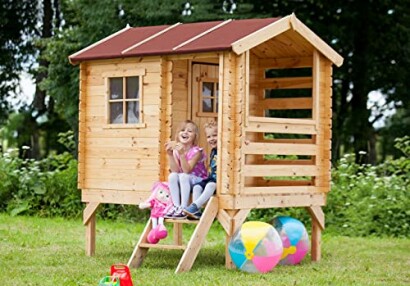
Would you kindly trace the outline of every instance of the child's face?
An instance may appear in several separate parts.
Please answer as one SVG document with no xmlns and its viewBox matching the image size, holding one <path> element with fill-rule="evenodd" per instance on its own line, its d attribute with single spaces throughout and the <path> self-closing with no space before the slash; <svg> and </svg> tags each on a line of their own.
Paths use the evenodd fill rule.
<svg viewBox="0 0 410 286">
<path fill-rule="evenodd" d="M 159 189 L 157 192 L 156 199 L 164 203 L 168 202 L 170 199 L 170 195 L 167 191 L 163 189 Z"/>
<path fill-rule="evenodd" d="M 206 128 L 205 131 L 206 136 L 208 144 L 212 147 L 210 148 L 216 148 L 217 146 L 217 138 L 218 132 L 217 127 L 209 127 L 211 128 Z"/>
<path fill-rule="evenodd" d="M 184 126 L 186 127 L 179 131 L 178 138 L 179 142 L 183 144 L 193 144 L 194 140 L 195 141 L 196 136 L 195 127 L 191 124 L 189 123 Z"/>
</svg>

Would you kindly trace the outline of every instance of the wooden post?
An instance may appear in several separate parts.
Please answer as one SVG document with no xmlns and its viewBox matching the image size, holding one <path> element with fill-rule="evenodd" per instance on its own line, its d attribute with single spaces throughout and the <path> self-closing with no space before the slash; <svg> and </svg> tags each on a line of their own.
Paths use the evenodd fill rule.
<svg viewBox="0 0 410 286">
<path fill-rule="evenodd" d="M 96 231 L 96 223 L 95 212 L 90 218 L 86 224 L 86 255 L 89 256 L 94 256 L 95 254 Z"/>
<path fill-rule="evenodd" d="M 130 267 L 133 267 L 137 268 L 141 266 L 144 259 L 149 249 L 149 248 L 144 247 L 144 248 L 139 246 L 147 241 L 147 237 L 152 228 L 152 224 L 151 219 L 149 219 L 139 240 L 127 264 L 129 268 Z"/>
<path fill-rule="evenodd" d="M 95 254 L 96 231 L 96 220 L 95 213 L 99 205 L 99 203 L 95 202 L 89 202 L 83 212 L 83 223 L 86 227 L 86 255 L 90 256 L 94 256 Z"/>
<path fill-rule="evenodd" d="M 203 215 L 200 220 L 192 235 L 185 251 L 176 269 L 175 273 L 185 272 L 190 270 L 198 254 L 204 240 L 218 212 L 218 200 L 215 196 L 211 197 L 206 206 Z"/>
<path fill-rule="evenodd" d="M 319 261 L 321 258 L 321 232 L 325 227 L 325 219 L 323 211 L 321 207 L 319 206 L 314 206 L 310 207 L 306 207 L 311 217 L 312 221 L 311 245 L 311 257 L 312 261 Z"/>
<path fill-rule="evenodd" d="M 235 268 L 230 256 L 228 246 L 229 248 L 229 243 L 232 237 L 246 219 L 246 218 L 250 211 L 250 209 L 242 209 L 240 210 L 227 210 L 225 213 L 229 215 L 230 219 L 230 227 L 228 232 L 226 228 L 225 229 L 226 233 L 225 246 L 225 266 L 227 269 L 231 269 Z"/>
</svg>

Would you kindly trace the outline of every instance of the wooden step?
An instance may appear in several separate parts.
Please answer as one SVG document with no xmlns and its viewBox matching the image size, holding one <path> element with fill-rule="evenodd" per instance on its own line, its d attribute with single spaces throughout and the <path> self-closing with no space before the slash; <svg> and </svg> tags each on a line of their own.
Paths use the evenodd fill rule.
<svg viewBox="0 0 410 286">
<path fill-rule="evenodd" d="M 141 243 L 140 242 L 139 247 L 144 248 L 153 248 L 157 249 L 174 250 L 172 249 L 180 250 L 184 250 L 186 249 L 186 245 L 178 245 L 160 244 L 155 244 L 145 243 Z"/>
<path fill-rule="evenodd" d="M 182 219 L 165 219 L 165 222 L 173 223 L 190 224 L 198 224 L 200 220 L 196 220 Z"/>
</svg>

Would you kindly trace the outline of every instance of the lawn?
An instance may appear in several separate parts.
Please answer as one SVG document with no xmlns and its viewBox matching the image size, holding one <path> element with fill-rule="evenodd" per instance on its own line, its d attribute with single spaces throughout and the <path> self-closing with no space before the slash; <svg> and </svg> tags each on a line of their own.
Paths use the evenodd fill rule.
<svg viewBox="0 0 410 286">
<path fill-rule="evenodd" d="M 322 241 L 322 261 L 313 264 L 308 256 L 299 266 L 277 266 L 272 272 L 265 274 L 250 274 L 234 270 L 224 269 L 224 234 L 221 226 L 215 222 L 191 271 L 175 276 L 174 271 L 183 252 L 174 250 L 170 251 L 150 250 L 141 268 L 132 270 L 134 285 L 254 285 L 410 285 L 410 240 L 389 238 L 351 238 L 332 235 L 325 232 Z M 98 280 L 108 274 L 111 265 L 117 263 L 126 263 L 143 228 L 143 224 L 134 224 L 125 222 L 97 221 L 97 248 L 95 257 L 87 257 L 84 250 L 85 240 L 85 229 L 80 220 L 66 220 L 59 218 L 49 219 L 29 217 L 11 217 L 0 213 L 0 277 L 1 285 L 40 285 L 98 285 Z M 185 232 L 192 231 L 188 228 Z"/>
</svg>

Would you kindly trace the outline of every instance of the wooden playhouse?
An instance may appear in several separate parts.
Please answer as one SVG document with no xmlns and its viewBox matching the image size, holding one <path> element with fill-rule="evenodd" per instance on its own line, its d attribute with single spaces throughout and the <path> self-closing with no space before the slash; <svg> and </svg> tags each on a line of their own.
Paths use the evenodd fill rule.
<svg viewBox="0 0 410 286">
<path fill-rule="evenodd" d="M 324 215 L 321 207 L 325 205 L 330 185 L 332 77 L 332 65 L 340 66 L 344 59 L 293 14 L 280 18 L 217 21 L 132 28 L 128 27 L 70 56 L 71 64 L 80 64 L 79 162 L 78 185 L 82 192 L 82 199 L 86 204 L 83 219 L 86 226 L 86 253 L 93 256 L 95 250 L 95 212 L 100 203 L 137 204 L 148 198 L 153 181 L 166 181 L 170 170 L 163 144 L 171 139 L 179 122 L 189 118 L 201 126 L 208 120 L 217 119 L 219 132 L 218 155 L 217 193 L 207 204 L 203 218 L 199 221 L 186 246 L 182 238 L 182 225 L 193 221 L 167 221 L 173 224 L 173 245 L 151 245 L 146 243 L 146 236 L 151 227 L 148 223 L 128 263 L 132 266 L 140 266 L 150 247 L 185 250 L 176 272 L 188 271 L 192 266 L 206 234 L 216 217 L 226 231 L 227 241 L 245 220 L 250 210 L 256 208 L 305 207 L 312 217 L 311 254 L 313 260 L 320 260 L 321 231 L 324 227 Z M 232 267 L 230 257 L 226 254 L 226 267 Z M 199 145 L 206 146 L 204 135 Z"/>
</svg>

